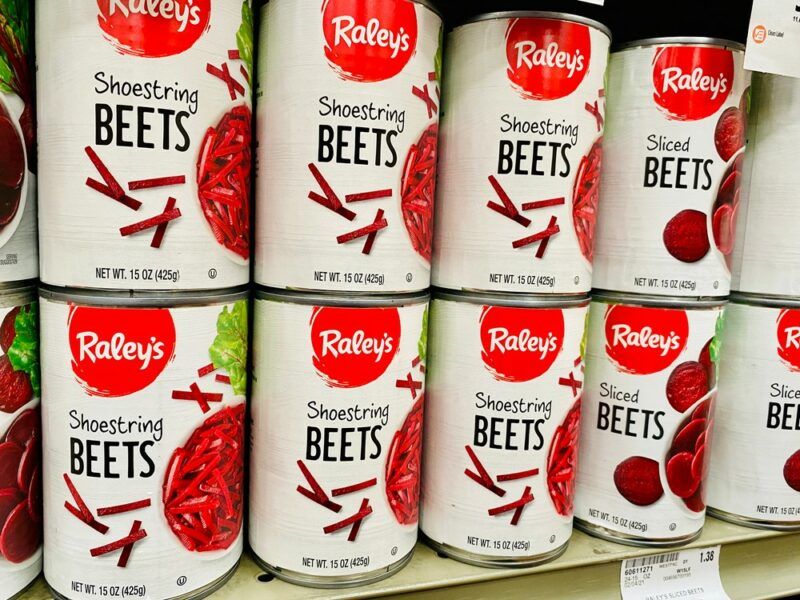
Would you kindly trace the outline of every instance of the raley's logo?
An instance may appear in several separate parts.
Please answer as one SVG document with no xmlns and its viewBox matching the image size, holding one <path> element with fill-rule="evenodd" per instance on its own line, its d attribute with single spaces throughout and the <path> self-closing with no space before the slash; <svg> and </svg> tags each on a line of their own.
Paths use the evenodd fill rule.
<svg viewBox="0 0 800 600">
<path fill-rule="evenodd" d="M 689 330 L 688 319 L 685 310 L 613 305 L 607 309 L 605 320 L 606 354 L 621 372 L 639 375 L 651 374 L 664 370 L 674 362 L 685 348 Z"/>
<path fill-rule="evenodd" d="M 142 390 L 155 381 L 174 356 L 176 335 L 173 319 L 168 309 L 129 309 L 94 307 L 73 307 L 70 312 L 68 328 L 73 371 L 78 380 L 91 395 L 107 397 L 120 397 Z"/>
<path fill-rule="evenodd" d="M 513 86 L 524 98 L 539 100 L 553 100 L 567 96 L 576 90 L 588 72 L 591 56 L 591 41 L 590 30 L 586 25 L 550 19 L 521 18 L 512 20 L 506 31 L 506 55 L 508 64 L 507 75 Z"/>
<path fill-rule="evenodd" d="M 800 310 L 794 309 L 782 310 L 778 318 L 777 325 L 777 350 L 780 358 L 791 371 L 800 371 Z"/>
<path fill-rule="evenodd" d="M 498 381 L 521 382 L 529 381 L 547 372 L 561 351 L 564 337 L 564 321 L 563 312 L 559 309 L 541 309 L 514 307 L 484 306 L 480 318 L 481 357 L 486 367 Z"/>
<path fill-rule="evenodd" d="M 363 386 L 379 378 L 387 369 L 398 351 L 401 331 L 400 318 L 397 308 L 365 308 L 315 307 L 312 313 L 310 324 L 314 366 L 319 376 L 332 387 L 351 388 Z"/>
<path fill-rule="evenodd" d="M 156 58 L 179 54 L 191 48 L 208 28 L 210 21 L 210 0 L 97 0 L 99 12 L 98 23 L 105 36 L 120 53 L 137 56 Z"/>
<path fill-rule="evenodd" d="M 699 46 L 672 46 L 658 48 L 655 53 L 653 65 L 654 102 L 673 120 L 690 121 L 703 119 L 715 114 L 725 103 L 732 91 L 734 79 L 734 63 L 732 51 L 723 48 Z"/>
<path fill-rule="evenodd" d="M 331 66 L 344 79 L 362 82 L 375 82 L 388 79 L 400 73 L 415 52 L 417 37 L 417 17 L 414 3 L 409 0 L 324 0 L 322 7 L 322 24 L 325 41 L 325 55 Z"/>
</svg>

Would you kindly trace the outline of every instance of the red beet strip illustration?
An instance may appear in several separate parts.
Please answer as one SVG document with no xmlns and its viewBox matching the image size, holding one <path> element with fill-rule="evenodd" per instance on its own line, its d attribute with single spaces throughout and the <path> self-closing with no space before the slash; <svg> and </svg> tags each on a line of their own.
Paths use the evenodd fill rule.
<svg viewBox="0 0 800 600">
<path fill-rule="evenodd" d="M 413 95 L 422 100 L 425 104 L 429 119 L 438 113 L 438 107 L 431 97 L 426 83 L 422 88 L 412 85 L 412 91 Z"/>
<path fill-rule="evenodd" d="M 345 202 L 348 203 L 358 202 L 391 197 L 393 193 L 391 189 L 383 189 L 366 192 L 345 195 Z"/>
<path fill-rule="evenodd" d="M 180 217 L 182 212 L 176 208 L 162 213 L 158 215 L 130 225 L 120 228 L 120 233 L 123 237 L 132 235 L 160 225 L 163 223 L 167 223 Z"/>
<path fill-rule="evenodd" d="M 168 223 L 164 222 L 157 226 L 151 242 L 151 247 L 156 248 L 160 248 L 167 228 Z M 164 209 L 164 214 L 174 209 L 177 202 L 175 198 L 170 197 L 167 202 Z"/>
<path fill-rule="evenodd" d="M 565 204 L 565 197 L 559 197 L 561 198 L 556 198 L 540 200 L 530 202 L 522 204 L 522 211 L 534 210 L 554 206 L 559 206 Z"/>
<path fill-rule="evenodd" d="M 417 142 L 410 147 L 403 168 L 403 175 L 401 181 L 401 207 L 404 223 L 413 248 L 425 261 L 430 261 L 432 253 L 432 236 L 434 199 L 438 150 L 438 123 L 432 123 L 421 135 Z"/>
<path fill-rule="evenodd" d="M 96 509 L 98 516 L 105 516 L 118 514 L 137 510 L 149 507 L 151 506 L 151 500 L 149 498 L 141 500 L 123 504 L 105 507 Z"/>
<path fill-rule="evenodd" d="M 510 481 L 527 478 L 535 476 L 539 474 L 539 468 L 534 468 L 529 470 L 497 475 L 497 481 L 499 482 Z"/>
<path fill-rule="evenodd" d="M 105 545 L 90 549 L 91 557 L 98 557 L 122 549 L 126 546 L 131 545 L 143 539 L 148 535 L 145 529 L 139 529 L 139 530 L 125 537 Z"/>
<path fill-rule="evenodd" d="M 64 472 L 63 477 L 70 493 L 74 500 L 84 520 L 88 522 L 94 518 L 92 513 L 81 496 L 68 474 Z"/>
<path fill-rule="evenodd" d="M 220 393 L 209 393 L 203 392 L 196 383 L 192 383 L 190 387 L 190 391 L 174 390 L 172 393 L 172 399 L 177 400 L 183 400 L 196 401 L 204 414 L 210 410 L 209 403 L 212 402 L 221 402 L 224 396 Z"/>
<path fill-rule="evenodd" d="M 563 386 L 569 387 L 572 389 L 573 395 L 577 396 L 580 391 L 582 387 L 582 382 L 576 379 L 571 372 L 568 377 L 560 377 L 558 383 Z"/>
<path fill-rule="evenodd" d="M 129 562 L 135 542 L 125 545 L 118 561 L 117 566 L 121 568 L 125 568 Z M 129 537 L 138 533 L 141 529 L 142 522 L 135 519 L 129 533 Z"/>
<path fill-rule="evenodd" d="M 370 254 L 376 238 L 377 236 L 377 230 L 371 232 L 367 237 L 363 246 L 362 251 L 363 254 L 368 255 Z M 383 219 L 384 213 L 384 209 L 379 209 L 375 218 L 376 221 Z"/>
<path fill-rule="evenodd" d="M 238 60 L 240 59 L 240 55 L 239 50 L 235 49 L 230 49 L 232 50 L 228 50 L 228 56 L 229 60 Z"/>
<path fill-rule="evenodd" d="M 334 497 L 345 495 L 366 489 L 377 485 L 377 478 L 373 478 L 368 480 L 357 483 L 346 487 L 338 488 L 332 490 L 331 495 Z"/>
<path fill-rule="evenodd" d="M 488 516 L 497 516 L 521 508 L 534 501 L 534 497 L 531 493 L 531 486 L 526 486 L 522 495 L 519 499 L 510 503 L 497 507 L 488 509 Z M 515 524 L 512 520 L 512 524 Z"/>
<path fill-rule="evenodd" d="M 549 236 L 542 240 L 537 249 L 535 257 L 539 259 L 543 258 L 550 240 L 552 236 Z M 548 224 L 548 230 L 558 229 L 556 226 L 557 220 L 557 216 L 551 216 L 550 220 Z"/>
<path fill-rule="evenodd" d="M 478 473 L 477 475 L 468 468 L 463 472 L 474 481 L 493 493 L 501 497 L 507 494 L 505 490 L 497 486 L 471 447 L 468 444 L 465 449 Z"/>
<path fill-rule="evenodd" d="M 215 371 L 216 371 L 216 367 L 214 367 L 213 363 L 210 363 L 198 369 L 198 375 L 199 377 L 203 377 Z"/>
<path fill-rule="evenodd" d="M 226 63 L 223 63 L 221 68 L 215 66 L 210 63 L 206 64 L 206 72 L 216 77 L 222 81 L 227 85 L 231 100 L 236 100 L 237 94 L 245 95 L 245 89 L 240 83 L 233 78 Z"/>
<path fill-rule="evenodd" d="M 604 123 L 604 119 L 599 109 L 597 100 L 592 104 L 585 102 L 585 108 L 591 115 L 595 117 L 598 132 L 601 131 Z"/>
<path fill-rule="evenodd" d="M 384 209 L 379 209 L 372 224 L 366 226 L 344 234 L 339 235 L 336 239 L 339 244 L 345 244 L 379 231 L 388 227 L 388 221 L 383 217 Z M 371 251 L 372 245 L 370 239 L 367 239 L 362 252 L 367 255 Z"/>
<path fill-rule="evenodd" d="M 511 525 L 516 526 L 519 522 L 521 518 L 523 510 L 527 506 L 528 502 L 524 504 L 522 504 L 516 508 L 512 517 Z M 530 491 L 531 487 L 526 487 L 525 491 L 523 492 L 523 496 L 526 496 Z"/>
<path fill-rule="evenodd" d="M 313 491 L 310 491 L 298 484 L 297 491 L 309 499 L 334 512 L 340 512 L 342 508 L 341 505 L 332 501 L 302 460 L 298 460 L 297 464 L 303 475 Z"/>
<path fill-rule="evenodd" d="M 589 151 L 580 161 L 577 172 L 572 197 L 573 224 L 582 254 L 590 263 L 593 259 L 593 254 L 595 227 L 599 202 L 600 180 L 600 171 L 602 160 L 602 138 L 598 138 Z"/>
<path fill-rule="evenodd" d="M 412 399 L 416 399 L 416 392 L 422 390 L 422 382 L 413 379 L 411 372 L 406 375 L 406 379 L 398 379 L 395 384 L 397 388 L 404 388 L 409 389 L 411 393 Z"/>
<path fill-rule="evenodd" d="M 313 191 L 309 192 L 308 197 L 312 200 L 352 222 L 356 218 L 356 214 L 343 206 L 340 199 L 335 193 L 316 165 L 309 163 L 308 167 L 323 192 L 324 196 L 322 196 Z"/>
<path fill-rule="evenodd" d="M 113 194 L 115 198 L 122 198 L 125 194 L 123 189 L 119 183 L 111 173 L 107 166 L 103 162 L 91 146 L 86 146 L 85 151 L 106 184 Z"/>
<path fill-rule="evenodd" d="M 323 532 L 326 534 L 331 534 L 341 530 L 349 526 L 355 527 L 356 524 L 360 524 L 365 518 L 373 512 L 373 510 L 367 498 L 362 500 L 361 508 L 355 514 L 340 521 L 323 527 Z M 352 529 L 347 541 L 356 541 Z"/>
<path fill-rule="evenodd" d="M 547 228 L 530 236 L 516 240 L 512 244 L 513 248 L 516 249 L 524 247 L 550 238 L 561 231 L 557 224 L 557 217 L 551 217 L 551 221 Z"/>
<path fill-rule="evenodd" d="M 81 521 L 96 531 L 104 535 L 109 529 L 107 526 L 99 522 L 93 517 L 88 520 L 86 520 L 80 510 L 67 501 L 65 501 L 64 505 L 67 510 Z"/>
<path fill-rule="evenodd" d="M 142 204 L 140 201 L 136 200 L 125 194 L 118 196 L 106 185 L 92 178 L 87 178 L 86 185 L 92 189 L 134 210 L 138 210 Z"/>
<path fill-rule="evenodd" d="M 385 471 L 386 493 L 389 504 L 398 523 L 405 525 L 418 522 L 419 508 L 420 480 L 421 462 L 422 424 L 424 408 L 424 395 L 419 395 L 400 429 L 394 435 L 387 456 Z"/>
<path fill-rule="evenodd" d="M 176 176 L 171 176 L 145 179 L 132 181 L 128 183 L 128 189 L 131 191 L 136 190 L 178 185 L 186 183 L 186 177 L 183 175 L 178 175 Z"/>
<path fill-rule="evenodd" d="M 221 383 L 230 385 L 231 381 L 231 380 L 229 376 L 221 374 L 217 374 L 215 377 L 215 381 Z"/>
<path fill-rule="evenodd" d="M 496 178 L 492 174 L 488 179 L 493 188 L 503 204 L 501 205 L 493 201 L 487 202 L 487 207 L 504 216 L 516 222 L 524 227 L 528 227 L 531 223 L 530 219 L 521 215 L 517 208 Z"/>
<path fill-rule="evenodd" d="M 348 542 L 354 542 L 356 539 L 362 523 L 363 522 L 363 518 L 355 522 L 351 528 L 348 538 Z M 364 498 L 360 507 L 359 512 L 365 511 L 368 507 L 369 502 L 367 498 Z"/>
</svg>

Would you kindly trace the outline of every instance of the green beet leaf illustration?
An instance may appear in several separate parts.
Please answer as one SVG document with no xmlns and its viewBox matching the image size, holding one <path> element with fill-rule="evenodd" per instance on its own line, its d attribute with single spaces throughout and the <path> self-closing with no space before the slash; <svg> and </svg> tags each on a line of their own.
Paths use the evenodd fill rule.
<svg viewBox="0 0 800 600">
<path fill-rule="evenodd" d="M 7 353 L 8 358 L 14 370 L 25 372 L 28 376 L 35 395 L 40 396 L 39 340 L 38 331 L 38 303 L 33 303 L 21 308 L 15 319 L 15 338 Z"/>
<path fill-rule="evenodd" d="M 209 349 L 209 355 L 215 368 L 225 370 L 230 378 L 234 393 L 238 395 L 245 395 L 247 386 L 247 364 L 248 312 L 246 300 L 238 300 L 230 309 L 225 305 L 217 320 L 217 334 L 212 345 Z"/>
</svg>

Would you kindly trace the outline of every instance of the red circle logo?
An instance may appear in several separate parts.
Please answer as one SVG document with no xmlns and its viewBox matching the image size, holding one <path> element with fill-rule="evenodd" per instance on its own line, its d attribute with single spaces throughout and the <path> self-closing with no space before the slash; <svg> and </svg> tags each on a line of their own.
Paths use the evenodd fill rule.
<svg viewBox="0 0 800 600">
<path fill-rule="evenodd" d="M 155 58 L 170 56 L 182 53 L 192 47 L 209 26 L 211 9 L 209 0 L 97 0 L 99 12 L 98 23 L 108 41 L 112 43 L 120 53 L 136 56 Z"/>
<path fill-rule="evenodd" d="M 690 121 L 703 119 L 715 114 L 725 103 L 732 91 L 734 80 L 734 63 L 732 51 L 723 48 L 696 46 L 671 46 L 657 48 L 653 62 L 654 101 L 673 120 Z"/>
<path fill-rule="evenodd" d="M 506 55 L 508 64 L 507 75 L 513 86 L 523 97 L 536 100 L 553 100 L 567 96 L 576 90 L 588 72 L 591 56 L 591 40 L 589 27 L 578 23 L 549 19 L 521 18 L 512 20 L 506 32 Z"/>
<path fill-rule="evenodd" d="M 363 386 L 377 379 L 386 371 L 399 349 L 401 326 L 397 308 L 370 308 L 314 307 L 310 324 L 314 366 L 319 376 L 331 387 L 352 388 Z"/>
<path fill-rule="evenodd" d="M 605 319 L 606 353 L 619 371 L 639 375 L 651 374 L 664 370 L 674 362 L 685 348 L 689 330 L 688 319 L 685 310 L 628 306 L 624 305 L 613 305 L 608 308 Z"/>
<path fill-rule="evenodd" d="M 415 52 L 417 37 L 417 17 L 414 3 L 408 0 L 324 0 L 322 7 L 322 24 L 325 41 L 325 55 L 330 64 L 343 79 L 362 82 L 375 82 L 388 79 L 400 73 Z"/>
<path fill-rule="evenodd" d="M 800 371 L 800 310 L 785 309 L 780 313 L 777 324 L 777 345 L 778 355 L 790 370 L 795 371 Z"/>
<path fill-rule="evenodd" d="M 515 307 L 484 306 L 480 318 L 481 357 L 486 367 L 498 381 L 521 382 L 529 381 L 547 372 L 561 351 L 564 337 L 564 321 L 563 312 L 559 309 L 539 309 Z"/>
<path fill-rule="evenodd" d="M 174 356 L 176 337 L 174 323 L 168 309 L 129 309 L 94 307 L 72 307 L 69 318 L 69 341 L 72 359 L 72 371 L 89 394 L 104 397 L 121 397 L 140 391 L 155 381 Z"/>
</svg>

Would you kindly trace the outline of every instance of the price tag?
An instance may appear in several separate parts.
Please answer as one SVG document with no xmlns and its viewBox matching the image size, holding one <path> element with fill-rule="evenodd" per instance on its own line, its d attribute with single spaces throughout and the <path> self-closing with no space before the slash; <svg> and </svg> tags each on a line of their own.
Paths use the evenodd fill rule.
<svg viewBox="0 0 800 600">
<path fill-rule="evenodd" d="M 621 595 L 623 600 L 730 600 L 722 585 L 719 572 L 720 546 L 699 549 L 692 549 L 647 556 L 623 561 L 620 576 Z"/>
<path fill-rule="evenodd" d="M 749 36 L 745 55 L 744 68 L 751 70 L 795 77 L 800 77 L 800 4 L 795 0 L 754 0 L 749 27 Z"/>
</svg>

